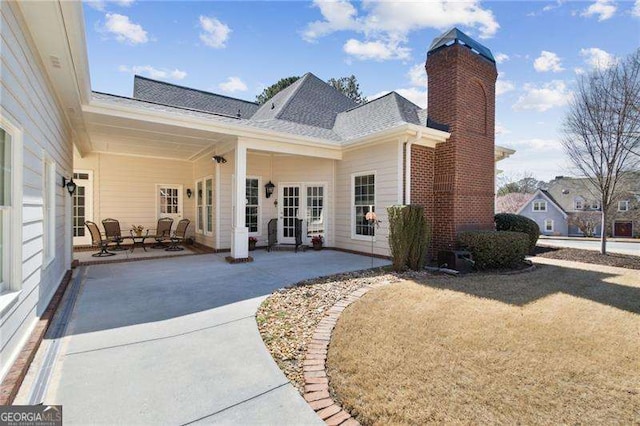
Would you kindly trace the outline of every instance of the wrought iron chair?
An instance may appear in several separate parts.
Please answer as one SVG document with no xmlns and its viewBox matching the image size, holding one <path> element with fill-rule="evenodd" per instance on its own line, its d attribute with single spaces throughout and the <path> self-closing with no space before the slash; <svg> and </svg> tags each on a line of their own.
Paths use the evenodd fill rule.
<svg viewBox="0 0 640 426">
<path fill-rule="evenodd" d="M 92 254 L 92 257 L 103 257 L 112 256 L 116 254 L 108 251 L 108 246 L 111 241 L 107 239 L 103 239 L 97 224 L 93 222 L 89 221 L 85 221 L 85 225 L 86 225 L 90 233 L 92 240 L 92 245 L 100 248 L 100 252 Z"/>
<path fill-rule="evenodd" d="M 169 247 L 165 248 L 165 251 L 181 251 L 185 249 L 177 244 L 184 242 L 186 236 L 186 232 L 190 224 L 190 219 L 183 219 L 178 222 L 176 229 L 170 238 L 170 243 Z"/>
<path fill-rule="evenodd" d="M 151 248 L 158 249 L 165 248 L 168 246 L 163 242 L 170 241 L 172 224 L 173 224 L 173 218 L 160 218 L 157 223 L 157 226 L 155 230 L 155 234 L 151 236 L 157 241 Z"/>
<path fill-rule="evenodd" d="M 272 248 L 277 242 L 277 222 L 278 220 L 274 218 L 275 219 L 271 219 L 268 223 L 268 240 L 267 251 L 270 252 Z"/>
<path fill-rule="evenodd" d="M 113 251 L 121 251 L 126 249 L 121 247 L 121 243 L 125 240 L 122 237 L 120 225 L 118 220 L 111 218 L 105 218 L 102 222 L 105 232 L 106 239 L 116 244 L 116 246 L 110 249 Z"/>
<path fill-rule="evenodd" d="M 302 246 L 302 230 L 303 220 L 301 219 L 295 219 L 294 229 L 295 235 L 295 252 L 297 253 L 299 247 Z M 303 251 L 305 250 L 305 247 L 302 247 Z"/>
</svg>

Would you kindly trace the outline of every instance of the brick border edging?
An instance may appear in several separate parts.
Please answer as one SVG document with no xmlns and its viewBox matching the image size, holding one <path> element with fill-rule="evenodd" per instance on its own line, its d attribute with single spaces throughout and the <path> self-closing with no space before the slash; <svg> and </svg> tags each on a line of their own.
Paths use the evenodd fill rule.
<svg viewBox="0 0 640 426">
<path fill-rule="evenodd" d="M 311 342 L 307 345 L 303 368 L 305 386 L 303 396 L 305 400 L 327 425 L 332 426 L 342 425 L 347 426 L 361 425 L 332 398 L 329 392 L 329 385 L 327 372 L 326 359 L 332 332 L 342 312 L 350 305 L 359 299 L 371 290 L 385 286 L 390 283 L 378 283 L 361 287 L 339 301 L 330 308 L 318 324 L 314 332 Z"/>
<path fill-rule="evenodd" d="M 49 303 L 45 311 L 37 322 L 27 342 L 20 351 L 15 361 L 0 385 L 0 405 L 11 405 L 15 398 L 39 347 L 50 325 L 55 313 L 72 278 L 72 274 L 71 270 L 67 270 L 61 282 Z"/>
</svg>

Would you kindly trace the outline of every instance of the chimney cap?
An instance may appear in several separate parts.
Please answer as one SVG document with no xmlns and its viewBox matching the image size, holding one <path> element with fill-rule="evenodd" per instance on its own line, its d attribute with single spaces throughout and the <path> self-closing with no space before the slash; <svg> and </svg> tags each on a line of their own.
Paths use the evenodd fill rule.
<svg viewBox="0 0 640 426">
<path fill-rule="evenodd" d="M 436 51 L 440 50 L 440 49 L 453 44 L 460 44 L 465 45 L 478 54 L 491 62 L 495 64 L 495 58 L 489 49 L 462 32 L 462 31 L 455 27 L 445 33 L 435 38 L 429 48 L 427 56 L 429 56 Z"/>
</svg>

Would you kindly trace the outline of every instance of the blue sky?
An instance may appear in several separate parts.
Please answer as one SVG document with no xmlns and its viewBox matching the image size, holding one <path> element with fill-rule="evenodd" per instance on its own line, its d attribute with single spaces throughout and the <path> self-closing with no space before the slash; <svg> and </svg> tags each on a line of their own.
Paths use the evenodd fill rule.
<svg viewBox="0 0 640 426">
<path fill-rule="evenodd" d="M 576 76 L 596 67 L 606 67 L 640 46 L 640 1 L 488 1 L 450 2 L 436 0 L 405 2 L 293 1 L 157 2 L 124 0 L 85 2 L 85 22 L 93 90 L 131 97 L 134 73 L 186 86 L 251 100 L 267 86 L 283 77 L 311 72 L 323 79 L 356 74 L 362 90 L 370 99 L 393 89 L 422 107 L 426 106 L 426 74 L 424 70 L 426 51 L 433 38 L 455 25 L 491 49 L 498 60 L 499 76 L 496 105 L 496 143 L 516 149 L 518 153 L 499 164 L 506 175 L 517 179 L 527 172 L 547 181 L 556 175 L 573 173 L 560 148 L 561 124 Z"/>
</svg>

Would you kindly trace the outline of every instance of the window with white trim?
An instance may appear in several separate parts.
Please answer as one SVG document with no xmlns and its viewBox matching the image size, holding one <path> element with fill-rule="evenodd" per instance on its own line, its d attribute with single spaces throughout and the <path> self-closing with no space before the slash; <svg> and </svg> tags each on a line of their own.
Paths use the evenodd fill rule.
<svg viewBox="0 0 640 426">
<path fill-rule="evenodd" d="M 593 210 L 598 210 L 600 209 L 600 205 L 599 201 L 595 200 L 591 202 L 590 208 Z"/>
<path fill-rule="evenodd" d="M 545 219 L 544 224 L 544 228 L 546 232 L 553 232 L 554 230 L 554 221 L 550 219 Z"/>
<path fill-rule="evenodd" d="M 547 211 L 547 202 L 543 200 L 534 200 L 532 204 L 532 210 L 535 212 L 543 212 Z"/>
<path fill-rule="evenodd" d="M 45 155 L 43 161 L 44 165 L 43 176 L 43 235 L 44 239 L 43 248 L 43 265 L 46 266 L 53 260 L 55 251 L 55 205 L 56 187 L 55 182 L 56 170 L 55 163 Z"/>
<path fill-rule="evenodd" d="M 353 175 L 352 189 L 353 201 L 352 216 L 353 230 L 354 236 L 375 236 L 375 227 L 370 224 L 366 218 L 367 213 L 371 212 L 375 212 L 375 174 L 369 174 Z"/>
<path fill-rule="evenodd" d="M 621 212 L 625 212 L 629 210 L 629 201 L 627 200 L 621 200 L 623 201 L 618 201 L 618 211 Z"/>
<path fill-rule="evenodd" d="M 213 178 L 206 178 L 205 181 L 205 219 L 206 223 L 205 230 L 205 234 L 209 235 L 213 235 Z"/>
<path fill-rule="evenodd" d="M 583 210 L 584 208 L 584 204 L 582 199 L 575 199 L 574 202 L 574 209 L 577 210 Z"/>
<path fill-rule="evenodd" d="M 12 178 L 12 145 L 11 136 L 2 128 L 0 128 L 0 292 L 9 288 L 10 270 L 10 256 L 9 249 L 11 246 L 10 240 L 11 230 L 12 196 L 11 192 Z"/>
<path fill-rule="evenodd" d="M 196 232 L 202 234 L 210 236 L 213 235 L 213 177 L 211 176 L 196 181 Z"/>
<path fill-rule="evenodd" d="M 246 196 L 245 219 L 245 223 L 249 233 L 258 234 L 260 227 L 260 178 L 251 177 L 246 179 Z"/>
<path fill-rule="evenodd" d="M 201 234 L 203 233 L 204 225 L 203 202 L 204 198 L 203 189 L 203 180 L 196 181 L 196 232 Z"/>
</svg>

